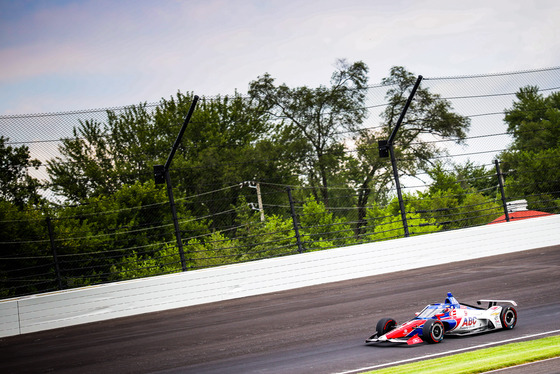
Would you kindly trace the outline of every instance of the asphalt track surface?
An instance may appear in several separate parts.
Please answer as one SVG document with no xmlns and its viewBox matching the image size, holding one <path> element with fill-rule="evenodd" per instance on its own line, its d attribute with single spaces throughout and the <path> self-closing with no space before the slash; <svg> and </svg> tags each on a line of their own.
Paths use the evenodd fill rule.
<svg viewBox="0 0 560 374">
<path fill-rule="evenodd" d="M 0 372 L 5 373 L 221 373 L 341 373 L 486 344 L 530 335 L 560 329 L 560 246 L 551 247 L 358 279 L 239 299 L 70 327 L 0 339 Z M 512 299 L 518 302 L 518 322 L 515 329 L 467 337 L 447 337 L 439 344 L 398 345 L 384 346 L 364 344 L 364 340 L 372 334 L 377 320 L 383 317 L 391 317 L 402 323 L 430 303 L 443 301 L 448 290 L 460 301 L 473 304 L 480 298 Z"/>
</svg>

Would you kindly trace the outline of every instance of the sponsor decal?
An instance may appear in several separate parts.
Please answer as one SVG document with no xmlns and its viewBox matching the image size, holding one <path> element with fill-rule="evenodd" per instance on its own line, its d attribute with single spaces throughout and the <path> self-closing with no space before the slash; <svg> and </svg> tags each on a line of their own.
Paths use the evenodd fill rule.
<svg viewBox="0 0 560 374">
<path fill-rule="evenodd" d="M 461 326 L 462 327 L 468 327 L 473 326 L 475 325 L 477 321 L 477 317 L 465 317 Z"/>
<path fill-rule="evenodd" d="M 417 335 L 413 336 L 415 337 L 410 338 L 407 342 L 408 345 L 416 344 L 421 343 L 424 341 Z"/>
</svg>

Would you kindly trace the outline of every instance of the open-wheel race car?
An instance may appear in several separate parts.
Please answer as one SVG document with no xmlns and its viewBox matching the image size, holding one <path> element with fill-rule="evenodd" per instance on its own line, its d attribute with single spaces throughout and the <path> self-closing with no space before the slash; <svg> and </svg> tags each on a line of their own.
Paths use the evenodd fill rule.
<svg viewBox="0 0 560 374">
<path fill-rule="evenodd" d="M 502 329 L 513 329 L 517 321 L 517 312 L 514 307 L 518 305 L 513 300 L 478 300 L 476 304 L 488 303 L 487 308 L 460 303 L 454 298 L 452 294 L 448 293 L 444 303 L 431 304 L 426 307 L 412 319 L 400 325 L 393 318 L 382 318 L 377 324 L 375 334 L 366 339 L 366 343 L 388 342 L 397 343 L 405 343 L 409 345 L 425 342 L 430 343 L 438 343 L 447 335 L 467 335 Z M 513 306 L 503 306 L 497 304 L 512 304 Z"/>
</svg>

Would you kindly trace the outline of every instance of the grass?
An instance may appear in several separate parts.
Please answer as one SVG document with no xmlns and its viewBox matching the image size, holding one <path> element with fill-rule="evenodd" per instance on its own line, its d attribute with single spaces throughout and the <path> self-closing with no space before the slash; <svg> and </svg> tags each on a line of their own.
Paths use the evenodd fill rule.
<svg viewBox="0 0 560 374">
<path fill-rule="evenodd" d="M 367 373 L 383 374 L 392 373 L 404 374 L 409 373 L 419 374 L 424 373 L 436 374 L 441 373 L 467 374 L 474 373 L 480 373 L 506 367 L 560 356 L 560 336 L 553 336 L 545 338 L 524 342 L 512 343 L 496 347 L 478 350 L 435 359 L 428 360 L 376 370 Z"/>
</svg>

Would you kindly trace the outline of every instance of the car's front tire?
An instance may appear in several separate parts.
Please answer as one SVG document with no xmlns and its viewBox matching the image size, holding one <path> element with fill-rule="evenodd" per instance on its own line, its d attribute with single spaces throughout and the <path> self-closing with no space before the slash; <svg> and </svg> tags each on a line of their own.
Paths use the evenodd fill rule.
<svg viewBox="0 0 560 374">
<path fill-rule="evenodd" d="M 394 329 L 397 325 L 397 323 L 394 319 L 390 318 L 384 318 L 380 320 L 379 320 L 376 326 L 377 337 L 378 336 L 379 337 Z"/>
<path fill-rule="evenodd" d="M 438 320 L 432 320 L 427 320 L 424 325 L 422 329 L 422 339 L 427 342 L 431 344 L 440 343 L 443 339 L 445 330 L 443 323 Z"/>
<path fill-rule="evenodd" d="M 512 329 L 515 327 L 517 320 L 517 314 L 516 310 L 512 307 L 506 307 L 504 308 L 503 308 L 500 314 L 500 320 L 502 324 L 502 328 L 505 329 Z"/>
</svg>

